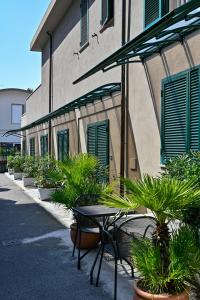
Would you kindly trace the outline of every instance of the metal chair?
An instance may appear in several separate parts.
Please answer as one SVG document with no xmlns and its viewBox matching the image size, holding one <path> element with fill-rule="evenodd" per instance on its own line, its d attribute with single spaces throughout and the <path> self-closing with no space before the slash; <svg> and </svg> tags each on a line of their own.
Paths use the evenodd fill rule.
<svg viewBox="0 0 200 300">
<path fill-rule="evenodd" d="M 81 255 L 80 242 L 81 244 L 81 233 L 99 233 L 99 228 L 96 223 L 95 219 L 90 219 L 87 217 L 81 216 L 73 211 L 73 215 L 75 220 L 77 224 L 75 238 L 75 240 L 73 248 L 72 256 L 74 256 L 77 243 L 77 239 L 78 241 L 78 258 L 77 267 L 80 271 L 81 263 L 81 259 L 85 257 L 91 250 L 92 249 L 87 250 L 84 254 Z M 96 204 L 98 199 L 99 199 L 99 195 L 93 194 L 86 194 L 78 197 L 75 202 L 75 207 L 79 207 L 87 205 L 92 205 Z"/>
<path fill-rule="evenodd" d="M 90 274 L 90 283 L 93 284 L 93 274 L 99 255 L 100 255 L 99 263 L 96 280 L 96 286 L 98 286 L 103 257 L 105 252 L 109 254 L 114 257 L 115 268 L 114 275 L 114 300 L 118 299 L 117 298 L 117 273 L 118 261 L 122 262 L 123 260 L 130 265 L 132 273 L 132 277 L 134 277 L 134 266 L 133 262 L 131 258 L 131 245 L 135 238 L 139 236 L 142 237 L 146 237 L 151 238 L 151 235 L 155 227 L 156 223 L 154 218 L 150 216 L 133 216 L 125 219 L 123 218 L 117 222 L 114 227 L 109 230 L 109 227 L 107 230 L 103 229 L 101 233 L 102 235 L 101 239 L 102 243 L 101 247 L 99 249 L 98 254 L 93 264 Z"/>
</svg>

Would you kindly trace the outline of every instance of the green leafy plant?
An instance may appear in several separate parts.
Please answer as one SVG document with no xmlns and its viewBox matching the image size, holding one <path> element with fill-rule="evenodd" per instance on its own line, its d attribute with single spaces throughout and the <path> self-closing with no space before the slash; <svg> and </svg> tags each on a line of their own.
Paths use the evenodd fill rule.
<svg viewBox="0 0 200 300">
<path fill-rule="evenodd" d="M 12 165 L 15 173 L 22 173 L 23 171 L 24 163 L 24 159 L 25 159 L 23 155 L 20 154 L 22 153 L 16 153 L 14 157 L 13 155 Z"/>
<path fill-rule="evenodd" d="M 141 287 L 149 292 L 157 294 L 175 294 L 184 291 L 193 280 L 196 274 L 200 272 L 200 251 L 196 234 L 193 230 L 186 226 L 182 225 L 171 233 L 168 226 L 169 222 L 178 219 L 181 213 L 191 204 L 195 205 L 200 204 L 200 190 L 196 188 L 196 183 L 193 181 L 182 181 L 168 177 L 158 178 L 154 178 L 147 175 L 142 180 L 136 181 L 132 181 L 127 179 L 124 181 L 127 191 L 127 195 L 123 197 L 113 194 L 104 196 L 101 201 L 104 204 L 122 209 L 126 211 L 133 210 L 140 206 L 144 206 L 152 211 L 156 221 L 156 227 L 153 233 L 151 242 L 147 239 L 135 239 L 133 246 L 133 257 L 135 264 L 141 275 Z"/>
<path fill-rule="evenodd" d="M 56 160 L 48 156 L 47 156 L 43 158 L 40 158 L 37 164 L 37 170 L 35 178 L 35 182 L 38 187 L 47 188 L 54 188 L 58 187 L 61 183 L 60 181 L 56 179 L 49 175 L 53 172 L 56 172 L 58 169 L 58 165 Z"/>
<path fill-rule="evenodd" d="M 68 158 L 63 162 L 59 163 L 60 172 L 52 172 L 51 176 L 56 180 L 62 181 L 62 186 L 52 196 L 54 201 L 65 205 L 69 209 L 75 206 L 75 202 L 77 198 L 82 195 L 87 195 L 91 194 L 96 195 L 100 195 L 104 189 L 111 191 L 107 184 L 102 182 L 101 178 L 105 178 L 106 169 L 102 167 L 96 157 L 86 154 L 80 154 Z M 92 204 L 87 202 L 87 200 L 85 199 L 83 204 Z"/>
<path fill-rule="evenodd" d="M 14 165 L 13 161 L 14 163 L 14 156 L 10 155 L 7 157 L 7 168 L 9 169 L 13 169 Z"/>
<path fill-rule="evenodd" d="M 23 169 L 23 173 L 24 177 L 29 178 L 34 178 L 36 176 L 38 169 L 38 159 L 34 157 L 30 156 L 25 156 L 24 160 Z"/>
</svg>

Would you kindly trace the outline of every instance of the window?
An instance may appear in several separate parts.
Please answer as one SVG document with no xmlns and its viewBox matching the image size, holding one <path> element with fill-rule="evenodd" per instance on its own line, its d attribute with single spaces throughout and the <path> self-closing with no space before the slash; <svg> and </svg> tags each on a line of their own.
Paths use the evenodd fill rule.
<svg viewBox="0 0 200 300">
<path fill-rule="evenodd" d="M 110 121 L 106 120 L 104 121 L 91 124 L 88 125 L 87 134 L 87 147 L 88 153 L 97 157 L 103 166 L 108 167 L 109 165 L 109 122 Z"/>
<path fill-rule="evenodd" d="M 58 155 L 58 160 L 62 161 L 68 156 L 69 152 L 69 130 L 67 129 L 68 130 L 59 131 L 57 134 L 57 139 Z"/>
<path fill-rule="evenodd" d="M 161 141 L 162 145 L 161 150 L 162 160 L 176 156 L 191 151 L 196 151 L 200 150 L 200 101 L 200 67 L 194 68 L 181 73 L 164 80 L 162 84 L 161 119 Z"/>
<path fill-rule="evenodd" d="M 23 140 L 22 143 L 22 154 L 25 155 L 26 155 L 27 151 L 26 153 L 26 140 Z"/>
<path fill-rule="evenodd" d="M 81 40 L 80 45 L 81 47 L 85 45 L 88 41 L 89 37 L 89 11 L 88 0 L 81 0 Z"/>
<path fill-rule="evenodd" d="M 23 109 L 23 105 L 19 104 L 12 104 L 11 107 L 11 123 L 14 124 L 21 124 L 21 120 Z"/>
<path fill-rule="evenodd" d="M 101 0 L 101 25 L 104 25 L 111 20 L 114 16 L 114 0 Z"/>
<path fill-rule="evenodd" d="M 152 25 L 161 18 L 167 13 L 169 12 L 169 0 L 144 0 L 145 2 L 145 23 L 144 21 L 145 28 L 150 26 Z"/>
<path fill-rule="evenodd" d="M 35 138 L 30 138 L 29 144 L 30 150 L 30 156 L 36 157 L 35 156 Z"/>
<path fill-rule="evenodd" d="M 48 154 L 48 135 L 44 135 L 40 137 L 41 154 L 42 158 L 43 157 Z"/>
</svg>

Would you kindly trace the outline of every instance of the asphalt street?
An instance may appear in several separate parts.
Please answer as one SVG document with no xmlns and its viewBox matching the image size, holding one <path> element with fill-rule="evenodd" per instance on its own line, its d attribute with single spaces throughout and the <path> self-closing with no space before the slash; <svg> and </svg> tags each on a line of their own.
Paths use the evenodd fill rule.
<svg viewBox="0 0 200 300">
<path fill-rule="evenodd" d="M 0 300 L 72 300 L 98 300 L 103 299 L 110 300 L 109 296 L 105 293 L 101 287 L 96 288 L 90 285 L 88 275 L 76 269 L 76 259 L 72 259 L 71 251 L 59 236 L 65 234 L 66 229 L 60 224 L 42 208 L 37 204 L 9 179 L 4 175 L 0 173 Z"/>
</svg>

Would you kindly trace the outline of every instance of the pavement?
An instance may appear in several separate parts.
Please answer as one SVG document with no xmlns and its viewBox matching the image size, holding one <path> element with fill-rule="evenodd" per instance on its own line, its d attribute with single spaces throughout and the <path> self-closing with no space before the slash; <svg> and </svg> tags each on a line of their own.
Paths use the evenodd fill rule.
<svg viewBox="0 0 200 300">
<path fill-rule="evenodd" d="M 110 257 L 105 257 L 101 273 L 99 287 L 95 287 L 89 284 L 89 272 L 97 250 L 93 251 L 83 259 L 80 272 L 77 269 L 77 257 L 72 258 L 72 244 L 69 231 L 69 226 L 72 221 L 71 213 L 63 207 L 51 202 L 40 201 L 38 197 L 37 189 L 24 188 L 21 181 L 13 181 L 13 177 L 7 174 L 0 174 L 0 300 L 65 300 L 91 300 L 98 300 L 103 299 L 110 300 L 113 298 L 114 266 L 113 261 Z M 129 266 L 119 266 L 118 287 L 118 300 L 133 300 L 132 280 Z"/>
</svg>

